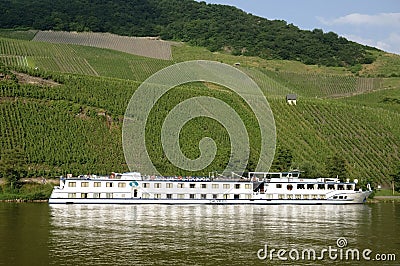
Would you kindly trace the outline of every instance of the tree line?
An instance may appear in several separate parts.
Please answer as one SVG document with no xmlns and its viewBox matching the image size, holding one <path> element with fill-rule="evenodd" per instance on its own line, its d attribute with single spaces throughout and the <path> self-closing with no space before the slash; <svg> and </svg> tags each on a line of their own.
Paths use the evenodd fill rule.
<svg viewBox="0 0 400 266">
<path fill-rule="evenodd" d="M 39 2 L 26 0 L 15 1 L 5 0 L 0 2 L 0 28 L 24 28 L 42 30 L 48 30 L 109 32 L 121 35 L 138 36 L 158 36 L 163 39 L 187 42 L 192 45 L 203 46 L 212 51 L 223 51 L 236 55 L 258 56 L 267 59 L 275 59 L 296 60 L 308 64 L 317 64 L 331 66 L 353 66 L 359 64 L 372 63 L 375 59 L 369 51 L 374 48 L 364 46 L 350 41 L 332 32 L 324 33 L 321 29 L 307 30 L 301 30 L 297 27 L 282 20 L 270 20 L 247 13 L 234 7 L 187 0 L 134 0 L 128 1 L 116 0 L 108 1 L 96 0 L 92 1 L 74 0 L 68 2 L 57 0 L 44 0 Z"/>
</svg>

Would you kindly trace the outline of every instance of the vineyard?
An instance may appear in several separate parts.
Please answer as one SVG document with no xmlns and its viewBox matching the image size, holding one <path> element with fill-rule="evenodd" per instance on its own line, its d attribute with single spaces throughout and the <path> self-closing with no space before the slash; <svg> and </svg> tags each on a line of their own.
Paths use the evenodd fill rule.
<svg viewBox="0 0 400 266">
<path fill-rule="evenodd" d="M 104 174 L 113 171 L 128 171 L 123 154 L 121 135 L 123 116 L 129 100 L 142 81 L 159 70 L 170 65 L 173 61 L 138 56 L 111 50 L 71 44 L 57 44 L 4 38 L 0 38 L 0 68 L 21 72 L 55 81 L 61 85 L 51 86 L 44 84 L 23 84 L 4 78 L 0 80 L 0 139 L 2 150 L 21 147 L 26 155 L 28 176 L 54 176 L 69 173 L 79 174 L 91 173 Z M 390 174 L 400 159 L 400 78 L 360 77 L 334 69 L 326 71 L 310 67 L 297 71 L 300 63 L 288 63 L 205 52 L 203 58 L 198 47 L 195 54 L 188 47 L 173 47 L 174 61 L 180 61 L 192 59 L 214 59 L 233 65 L 239 61 L 237 68 L 249 75 L 259 86 L 268 99 L 274 114 L 279 146 L 288 149 L 293 154 L 292 168 L 312 167 L 321 173 L 325 171 L 326 161 L 329 157 L 338 154 L 346 160 L 346 167 L 350 178 L 366 179 L 371 176 L 377 184 L 389 184 Z M 256 164 L 260 148 L 260 134 L 256 117 L 240 97 L 223 87 L 199 83 L 192 83 L 177 87 L 165 94 L 154 106 L 147 125 L 146 138 L 150 156 L 159 171 L 165 174 L 192 174 L 181 171 L 170 163 L 163 152 L 160 140 L 160 131 L 164 118 L 178 103 L 195 96 L 207 96 L 222 100 L 231 106 L 243 120 L 250 136 L 250 159 L 248 171 Z M 206 136 L 215 140 L 218 150 L 215 160 L 205 171 L 193 174 L 206 174 L 210 171 L 223 169 L 230 151 L 229 136 L 220 124 L 207 118 L 199 117 L 188 123 L 182 128 L 180 143 L 184 154 L 190 158 L 197 158 L 199 154 L 198 142 Z M 300 96 L 296 106 L 286 105 L 285 96 L 291 92 Z"/>
<path fill-rule="evenodd" d="M 170 42 L 146 38 L 133 37 L 119 36 L 114 34 L 106 33 L 83 32 L 79 33 L 75 32 L 49 31 L 39 31 L 32 40 L 42 42 L 56 43 L 73 44 L 100 48 L 104 48 L 141 56 L 159 59 L 170 60 L 171 58 L 171 44 Z"/>
</svg>

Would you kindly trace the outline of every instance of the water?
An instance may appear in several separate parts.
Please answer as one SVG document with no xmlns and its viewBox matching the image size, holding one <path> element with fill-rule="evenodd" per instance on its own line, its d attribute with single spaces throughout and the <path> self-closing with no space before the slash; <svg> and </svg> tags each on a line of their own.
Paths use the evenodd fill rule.
<svg viewBox="0 0 400 266">
<path fill-rule="evenodd" d="M 268 265 L 273 264 L 320 265 L 367 264 L 376 265 L 377 261 L 365 261 L 361 256 L 361 252 L 365 249 L 373 250 L 369 258 L 375 258 L 375 253 L 396 254 L 396 261 L 379 262 L 379 265 L 400 265 L 400 203 L 379 203 L 363 205 L 333 206 L 208 206 L 140 205 L 136 206 L 110 205 L 61 205 L 0 203 L 0 265 L 219 265 Z M 314 249 L 320 257 L 321 250 L 330 246 L 338 249 L 336 260 L 330 259 L 326 253 L 323 260 L 300 259 L 303 249 Z M 343 253 L 350 248 L 360 250 L 361 261 L 339 259 L 339 248 L 336 241 L 341 237 L 346 237 L 347 246 L 342 248 Z M 272 261 L 269 256 L 264 260 L 258 259 L 257 252 L 265 247 L 266 243 L 269 253 L 271 249 L 286 249 L 284 256 L 288 261 L 280 261 L 275 251 Z M 296 253 L 289 250 L 297 250 L 300 254 L 299 261 L 294 261 Z"/>
</svg>

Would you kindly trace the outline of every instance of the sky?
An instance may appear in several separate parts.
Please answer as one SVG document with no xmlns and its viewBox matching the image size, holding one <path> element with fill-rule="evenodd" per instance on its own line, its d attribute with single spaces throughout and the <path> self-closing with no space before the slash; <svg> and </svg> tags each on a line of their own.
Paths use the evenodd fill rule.
<svg viewBox="0 0 400 266">
<path fill-rule="evenodd" d="M 206 0 L 205 2 L 209 3 L 222 4 L 234 6 L 248 13 L 272 20 L 276 19 L 280 20 L 284 20 L 295 25 L 304 30 L 322 29 L 325 33 L 332 31 L 345 38 L 359 43 L 379 48 L 385 51 L 393 53 L 400 54 L 400 0 Z"/>
</svg>

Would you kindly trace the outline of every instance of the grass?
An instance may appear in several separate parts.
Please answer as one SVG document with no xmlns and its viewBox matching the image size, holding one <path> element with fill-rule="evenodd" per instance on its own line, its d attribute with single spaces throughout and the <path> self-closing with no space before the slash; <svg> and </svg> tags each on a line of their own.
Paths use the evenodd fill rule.
<svg viewBox="0 0 400 266">
<path fill-rule="evenodd" d="M 17 200 L 28 201 L 43 200 L 47 200 L 50 196 L 53 188 L 53 184 L 42 184 L 29 182 L 27 183 L 22 183 L 20 189 L 9 189 L 4 183 L 0 188 L 0 200 Z"/>
<path fill-rule="evenodd" d="M 400 196 L 400 192 L 394 191 L 394 195 L 392 189 L 378 189 L 377 191 L 376 189 L 374 196 Z"/>
</svg>

